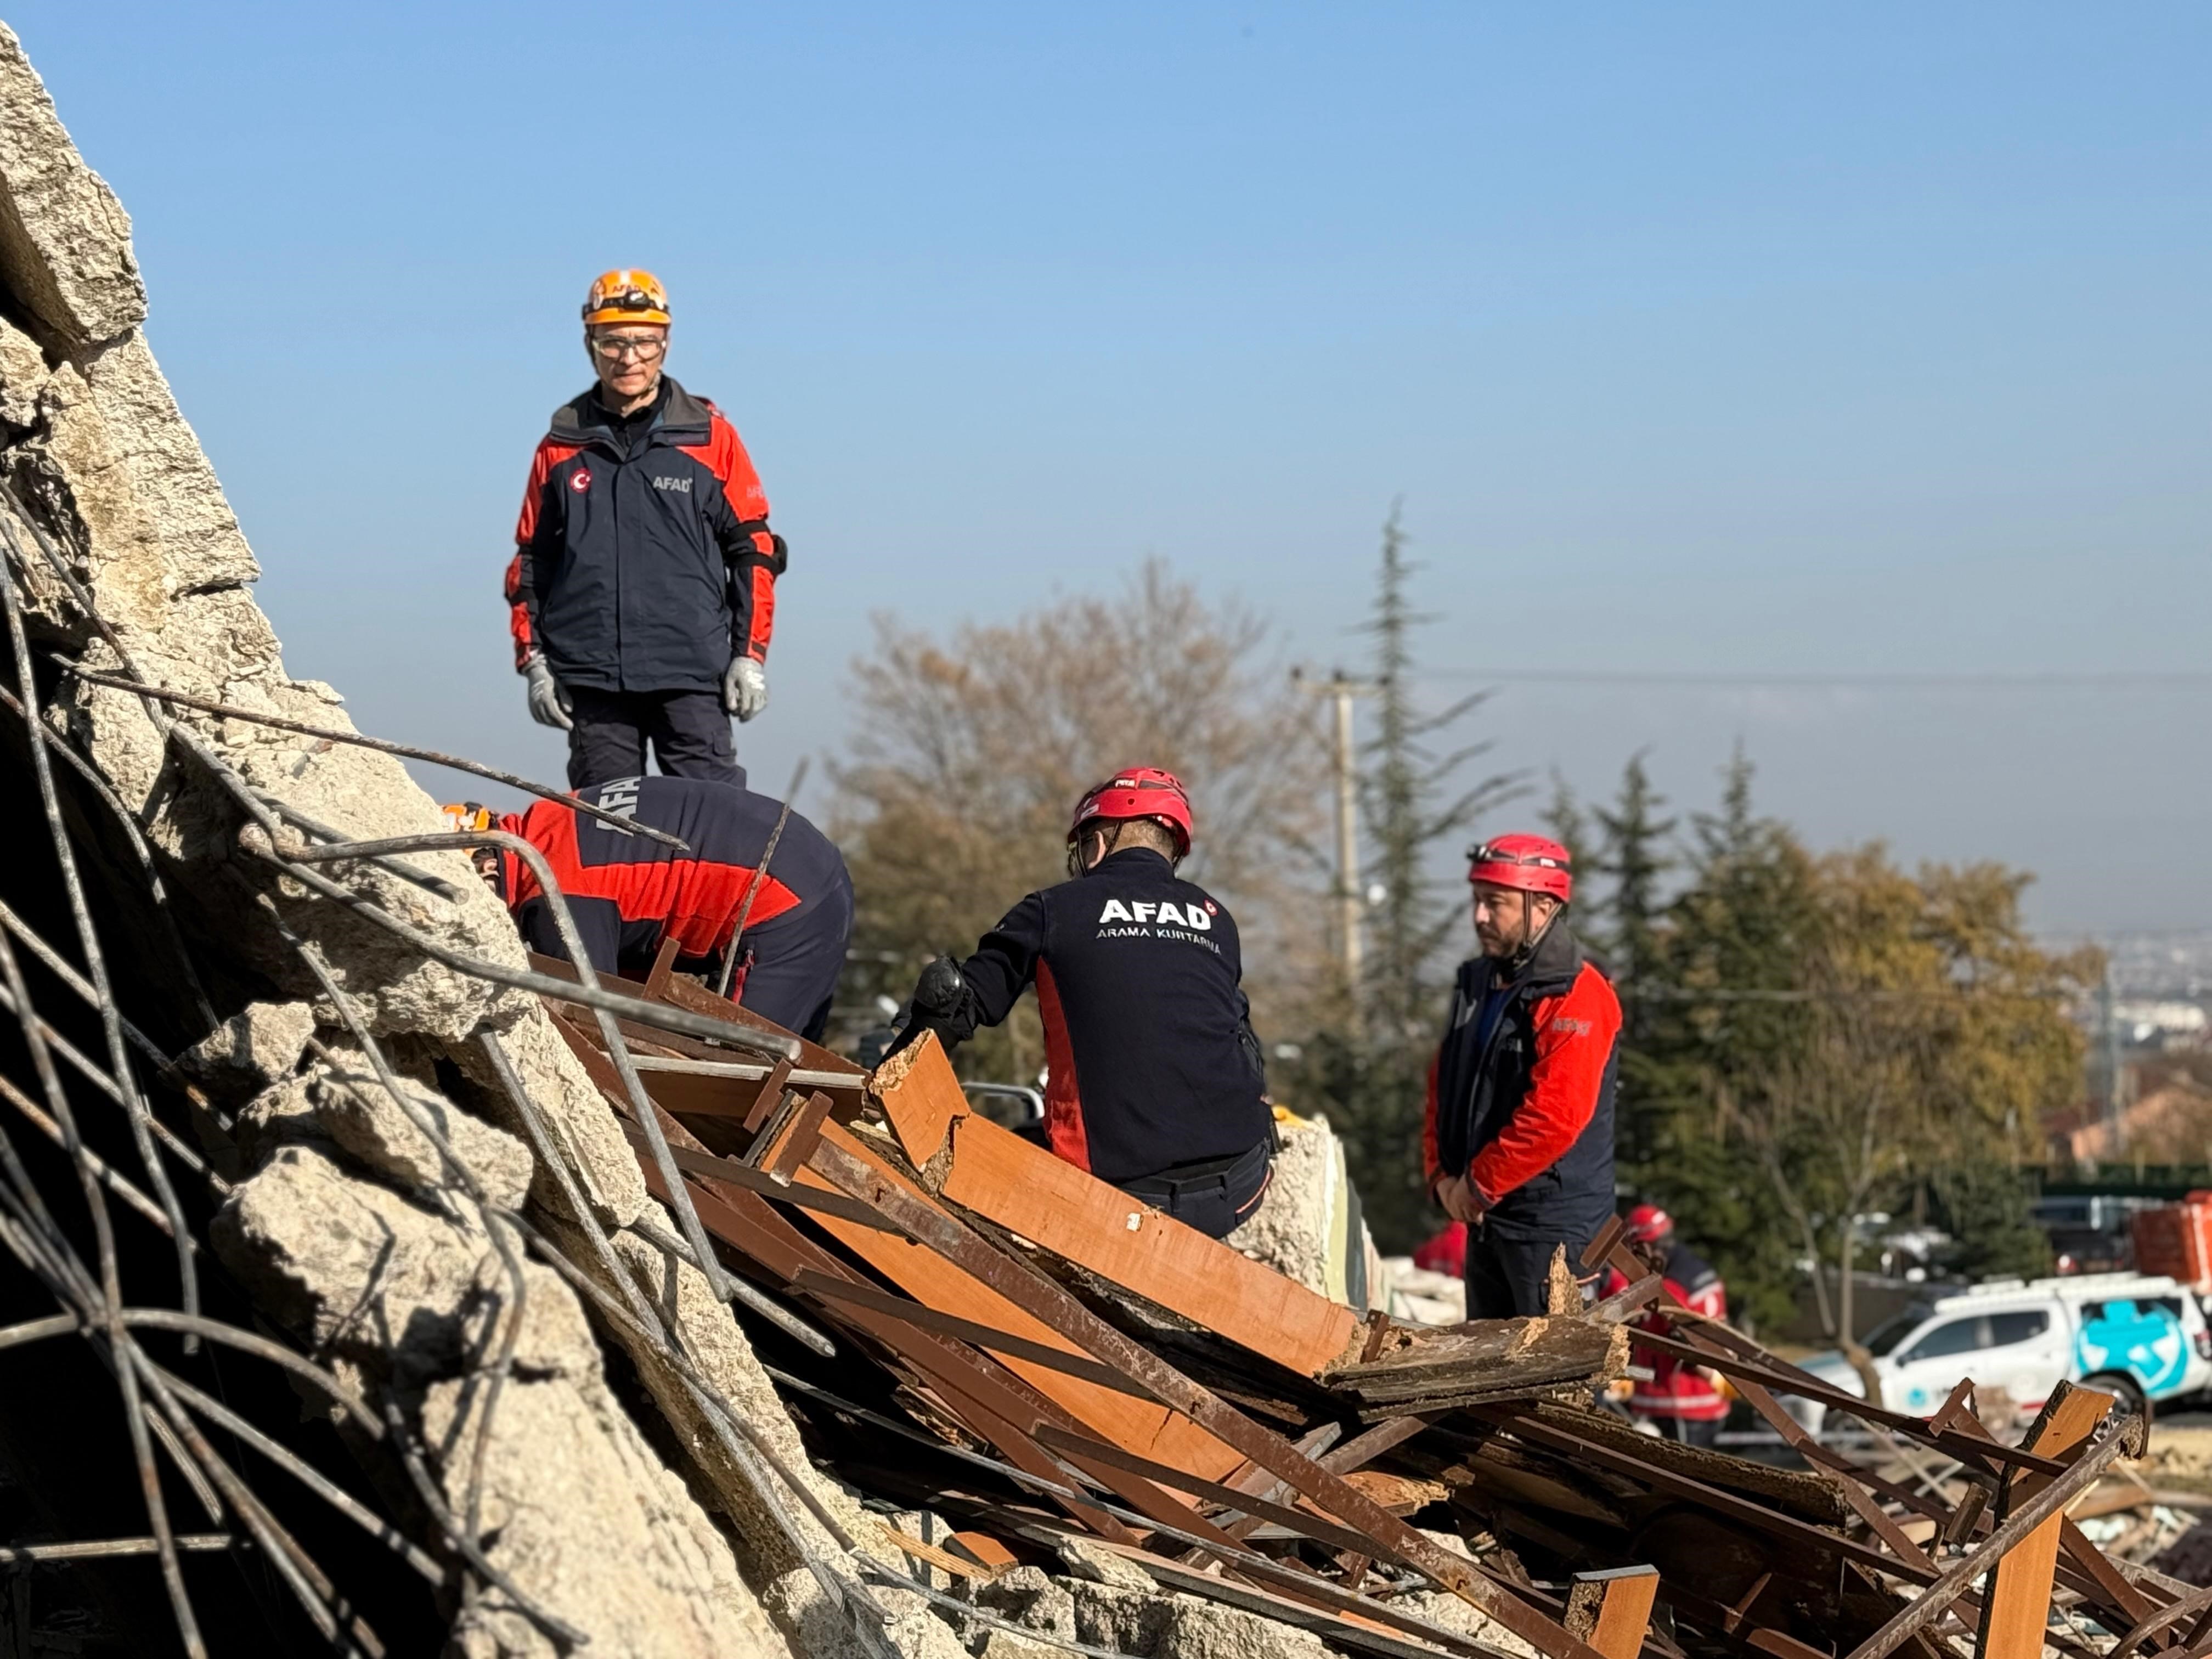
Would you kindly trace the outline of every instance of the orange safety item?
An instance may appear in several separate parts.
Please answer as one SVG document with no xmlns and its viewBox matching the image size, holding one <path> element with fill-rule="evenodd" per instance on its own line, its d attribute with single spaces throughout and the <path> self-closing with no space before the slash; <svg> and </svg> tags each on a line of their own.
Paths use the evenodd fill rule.
<svg viewBox="0 0 2212 1659">
<path fill-rule="evenodd" d="M 2212 1190 L 2192 1190 L 2180 1202 L 2136 1212 L 2130 1223 L 2137 1272 L 2171 1277 L 2201 1294 L 2212 1294 Z"/>
<path fill-rule="evenodd" d="M 586 326 L 606 324 L 649 324 L 666 325 L 672 322 L 666 289 L 651 271 L 632 268 L 609 270 L 593 281 L 582 309 L 582 320 Z"/>
<path fill-rule="evenodd" d="M 448 833 L 481 833 L 495 829 L 497 821 L 494 814 L 483 805 L 475 801 L 458 804 L 447 804 L 441 806 Z"/>
</svg>

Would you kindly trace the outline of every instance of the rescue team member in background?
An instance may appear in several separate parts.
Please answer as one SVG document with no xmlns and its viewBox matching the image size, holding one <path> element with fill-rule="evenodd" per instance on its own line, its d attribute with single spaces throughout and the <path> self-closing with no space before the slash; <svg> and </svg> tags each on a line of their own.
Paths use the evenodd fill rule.
<svg viewBox="0 0 2212 1659">
<path fill-rule="evenodd" d="M 1584 957 L 1565 918 L 1573 887 L 1568 851 L 1559 843 L 1532 835 L 1504 835 L 1469 851 L 1474 929 L 1483 953 L 1459 969 L 1448 1025 L 1430 1073 L 1423 1157 L 1431 1193 L 1452 1218 L 1468 1223 L 1467 1317 L 1498 1318 L 1546 1313 L 1548 1267 L 1556 1248 L 1565 1245 L 1570 1267 L 1613 1212 L 1613 1091 L 1620 1008 L 1611 985 Z"/>
<path fill-rule="evenodd" d="M 769 700 L 764 665 L 774 620 L 774 580 L 787 567 L 785 543 L 768 528 L 769 503 L 738 433 L 714 406 L 663 374 L 671 324 L 666 292 L 649 271 L 607 271 L 593 283 L 583 309 L 586 347 L 599 383 L 557 410 L 534 458 L 506 581 L 518 672 L 526 676 L 532 716 L 569 732 L 568 783 L 578 788 L 645 772 L 648 741 L 663 775 L 740 784 L 728 720 L 751 720 Z"/>
<path fill-rule="evenodd" d="M 1088 791 L 1076 809 L 1067 839 L 1069 882 L 1030 894 L 1014 907 L 962 964 L 942 957 L 923 970 L 900 1048 L 933 1029 L 948 1048 L 1006 1018 L 1025 987 L 1034 982 L 1047 1045 L 1046 1131 L 1056 1155 L 1215 1238 L 1226 1235 L 1255 1208 L 1270 1178 L 1275 1141 L 1259 1048 L 1249 1025 L 1235 921 L 1216 899 L 1175 872 L 1191 846 L 1193 817 L 1182 785 L 1167 771 L 1133 767 Z"/>
<path fill-rule="evenodd" d="M 781 809 L 780 803 L 743 787 L 738 785 L 653 776 L 613 781 L 577 792 L 583 800 L 680 838 L 693 849 L 692 856 L 578 812 L 563 801 L 539 800 L 526 814 L 503 817 L 497 824 L 544 853 L 575 921 L 587 957 L 594 969 L 644 978 L 665 938 L 680 941 L 677 966 L 691 972 L 719 968 Z M 744 917 L 731 995 L 741 1006 L 811 1041 L 819 1041 L 827 1022 L 854 921 L 853 891 L 842 855 L 817 828 L 795 811 L 789 816 Z M 513 912 L 526 944 L 541 954 L 567 958 L 568 953 L 537 877 L 514 850 L 486 848 L 478 866 Z"/>
<path fill-rule="evenodd" d="M 1631 1412 L 1665 1437 L 1689 1444 L 1711 1447 L 1729 1410 L 1729 1401 L 1704 1368 L 1632 1340 L 1632 1361 L 1650 1375 L 1636 1379 L 1629 1402 Z M 1665 1293 L 1692 1312 L 1723 1320 L 1727 1315 L 1725 1291 L 1719 1275 L 1705 1261 L 1677 1240 L 1672 1218 L 1657 1205 L 1641 1203 L 1626 1216 L 1626 1239 L 1631 1250 L 1653 1272 L 1662 1273 Z M 1662 1337 L 1673 1328 L 1666 1314 L 1654 1310 L 1638 1317 L 1634 1327 Z M 1629 1287 L 1627 1279 L 1608 1267 L 1600 1294 L 1609 1296 Z"/>
</svg>

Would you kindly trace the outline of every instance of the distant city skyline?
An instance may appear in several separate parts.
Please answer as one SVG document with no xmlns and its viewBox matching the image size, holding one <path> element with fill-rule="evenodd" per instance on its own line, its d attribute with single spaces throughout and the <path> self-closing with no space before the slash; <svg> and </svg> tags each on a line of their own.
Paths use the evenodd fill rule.
<svg viewBox="0 0 2212 1659">
<path fill-rule="evenodd" d="M 801 754 L 836 755 L 851 719 L 842 689 L 878 609 L 939 631 L 1122 580 L 1148 556 L 1273 619 L 1281 662 L 1357 666 L 1380 525 L 1396 500 L 1413 541 L 1425 691 L 1439 702 L 1510 674 L 1475 719 L 1498 765 L 1601 798 L 1639 751 L 1678 812 L 1709 808 L 1739 740 L 1759 769 L 1759 804 L 1824 848 L 1880 837 L 1902 861 L 1996 860 L 2035 872 L 2028 915 L 2054 934 L 2212 927 L 2212 674 L 2203 649 L 2212 608 L 2212 111 L 2202 94 L 2212 12 L 2174 3 L 2093 13 L 2057 5 L 1510 12 L 1471 8 L 836 6 L 778 11 L 666 4 L 610 33 L 604 8 L 563 4 L 326 9 L 30 0 L 8 10 L 80 147 L 130 210 L 153 301 L 148 333 L 255 545 L 292 672 L 337 684 L 362 727 L 558 778 L 559 740 L 526 720 L 496 592 L 531 449 L 553 406 L 586 381 L 574 309 L 598 270 L 642 264 L 669 282 L 678 319 L 671 371 L 736 421 L 791 544 L 765 717 L 740 732 L 740 757 L 774 791 Z"/>
</svg>

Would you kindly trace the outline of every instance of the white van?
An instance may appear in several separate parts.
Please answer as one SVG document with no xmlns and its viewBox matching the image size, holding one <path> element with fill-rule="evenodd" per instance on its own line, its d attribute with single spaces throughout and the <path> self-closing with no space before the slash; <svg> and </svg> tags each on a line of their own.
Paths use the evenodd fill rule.
<svg viewBox="0 0 2212 1659">
<path fill-rule="evenodd" d="M 1866 1342 L 1882 1383 L 1882 1405 L 1893 1411 L 1923 1416 L 1939 1408 L 1959 1381 L 1970 1377 L 1980 1390 L 2002 1389 L 2024 1422 L 2031 1420 L 2061 1378 L 2087 1384 L 2118 1395 L 2124 1410 L 2195 1393 L 2212 1384 L 2212 1334 L 2195 1297 L 2172 1278 L 2112 1273 L 2037 1279 L 1995 1281 L 1908 1307 L 1871 1333 Z M 1860 1374 L 1840 1352 L 1831 1351 L 1800 1362 L 1800 1368 L 1842 1391 L 1864 1397 Z M 1790 1396 L 1784 1404 L 1809 1431 L 1819 1434 L 1826 1407 Z"/>
</svg>

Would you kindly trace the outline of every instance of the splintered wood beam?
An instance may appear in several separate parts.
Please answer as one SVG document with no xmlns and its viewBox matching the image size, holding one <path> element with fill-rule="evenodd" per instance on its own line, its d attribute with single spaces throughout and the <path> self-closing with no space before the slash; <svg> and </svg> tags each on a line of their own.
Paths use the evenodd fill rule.
<svg viewBox="0 0 2212 1659">
<path fill-rule="evenodd" d="M 1084 1346 L 1027 1310 L 987 1278 L 913 1240 L 902 1228 L 896 1237 L 835 1217 L 819 1216 L 817 1220 L 840 1244 L 926 1306 L 1082 1357 Z M 1035 1391 L 1060 1406 L 1101 1438 L 1206 1478 L 1218 1479 L 1243 1462 L 1243 1454 L 1167 1405 L 1116 1392 L 1009 1354 L 1003 1362 Z M 810 1163 L 796 1170 L 793 1191 L 811 1188 L 849 1197 L 821 1172 L 823 1159 L 834 1156 L 866 1169 L 870 1185 L 890 1190 L 950 1223 L 951 1218 L 916 1186 L 872 1152 L 860 1139 L 834 1122 L 826 1124 Z M 986 1246 L 991 1265 L 1013 1268 L 1013 1262 L 994 1247 Z M 882 1205 L 870 1200 L 880 1224 Z M 1030 1269 L 1014 1268 L 1028 1282 Z"/>
<path fill-rule="evenodd" d="M 1572 1581 L 1565 1611 L 1565 1626 L 1608 1659 L 1636 1659 L 1645 1641 L 1660 1577 L 1650 1565 L 1635 1565 L 1610 1571 L 1577 1573 Z"/>
<path fill-rule="evenodd" d="M 811 1268 L 799 1271 L 793 1287 L 813 1296 L 866 1307 L 885 1316 L 998 1353 L 1015 1356 L 1140 1399 L 1149 1399 L 1133 1383 L 1098 1362 L 927 1308 L 911 1299 L 897 1297 L 859 1282 L 841 1280 Z"/>
<path fill-rule="evenodd" d="M 2096 1480 L 2131 1443 L 2131 1435 L 2123 1431 L 2087 1449 L 2063 1473 L 2015 1507 L 1979 1545 L 1948 1567 L 1941 1577 L 1847 1656 L 1845 1659 L 1881 1659 L 1905 1646 L 1914 1634 L 1938 1620 L 1979 1579 L 2045 1522 L 2060 1514 L 2069 1499 Z M 2039 1625 L 2034 1639 L 2043 1641 Z"/>
<path fill-rule="evenodd" d="M 1043 1425 L 1036 1431 L 1036 1438 L 1050 1450 L 1089 1471 L 1095 1464 L 1139 1474 L 1156 1483 L 1175 1488 L 1346 1551 L 1372 1554 L 1377 1547 L 1372 1538 L 1318 1515 L 1275 1504 L 1218 1483 L 1203 1480 L 1101 1443 Z"/>
<path fill-rule="evenodd" d="M 1986 1592 L 1977 1647 L 1978 1659 L 2041 1659 L 2064 1516 L 2055 1511 L 1999 1559 Z M 2072 1451 L 2088 1440 L 2116 1402 L 2111 1395 L 2061 1382 L 2027 1438 L 2031 1449 L 2050 1456 Z M 2014 1475 L 2000 1500 L 2007 1509 L 2031 1499 L 2054 1483 L 2031 1471 Z"/>
<path fill-rule="evenodd" d="M 940 1195 L 1000 1226 L 1292 1371 L 1309 1376 L 1356 1356 L 1361 1322 L 1352 1310 L 1150 1207 L 985 1118 L 974 1115 L 933 1033 L 884 1062 L 871 1085 L 911 1164 L 931 1168 L 951 1143 Z"/>
<path fill-rule="evenodd" d="M 1057 1284 L 1005 1254 L 969 1227 L 923 1199 L 908 1184 L 846 1147 L 850 1137 L 831 1127 L 808 1166 L 845 1192 L 872 1206 L 922 1248 L 974 1274 L 1097 1359 L 1115 1366 L 1242 1456 L 1276 1474 L 1322 1510 L 1373 1539 L 1379 1549 L 1410 1564 L 1553 1659 L 1602 1659 L 1595 1650 L 1469 1562 L 1446 1551 L 1342 1479 L 1320 1468 L 1291 1446 L 1100 1318 Z M 1357 1324 L 1345 1309 L 1348 1336 Z"/>
</svg>

